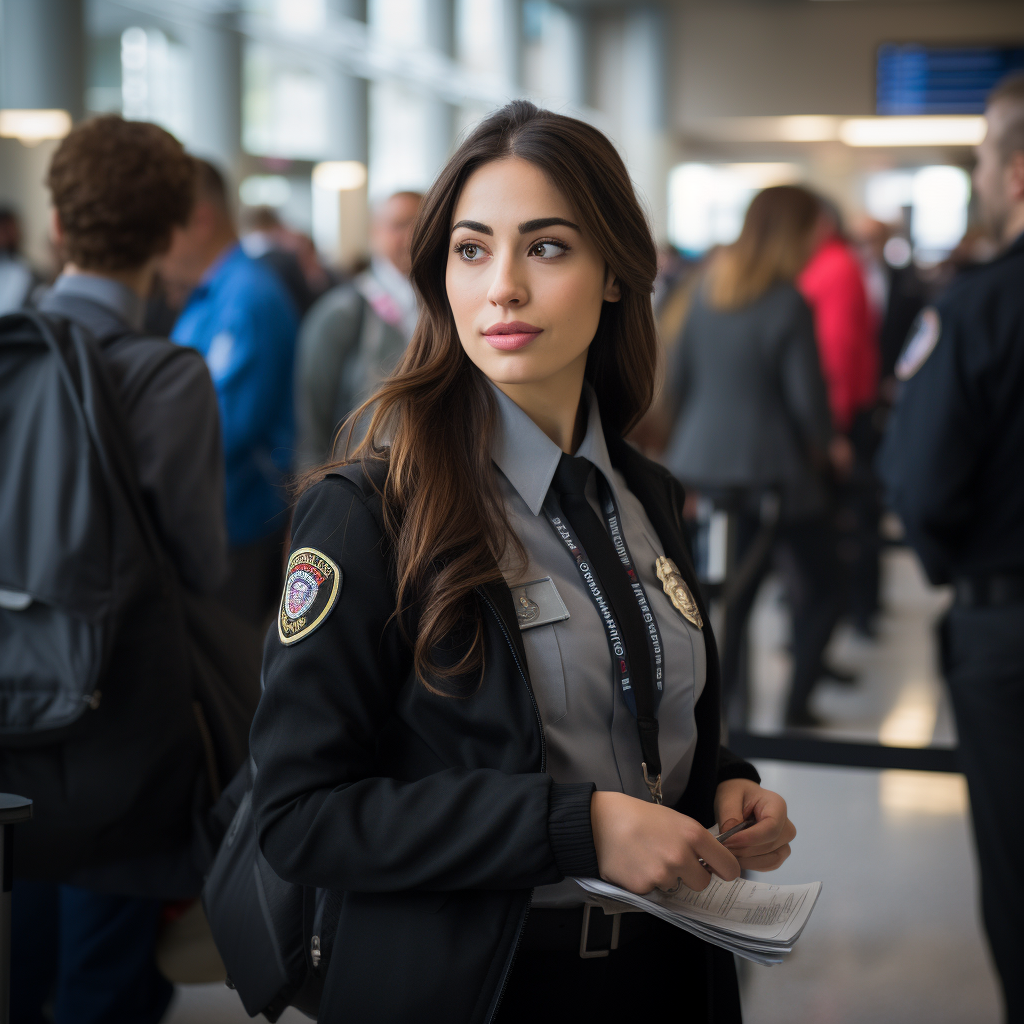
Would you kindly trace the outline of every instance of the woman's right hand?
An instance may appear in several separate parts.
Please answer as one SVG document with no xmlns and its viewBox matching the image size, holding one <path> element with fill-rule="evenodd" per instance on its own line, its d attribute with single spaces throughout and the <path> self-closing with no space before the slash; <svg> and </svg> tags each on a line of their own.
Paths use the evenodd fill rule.
<svg viewBox="0 0 1024 1024">
<path fill-rule="evenodd" d="M 740 867 L 734 855 L 695 820 L 667 807 L 612 791 L 598 791 L 593 794 L 591 805 L 592 827 L 600 874 L 604 880 L 637 894 L 645 894 L 656 888 L 672 890 L 680 880 L 691 889 L 702 890 L 710 883 L 711 875 L 698 859 L 702 858 L 717 876 L 728 881 L 740 876 Z"/>
</svg>

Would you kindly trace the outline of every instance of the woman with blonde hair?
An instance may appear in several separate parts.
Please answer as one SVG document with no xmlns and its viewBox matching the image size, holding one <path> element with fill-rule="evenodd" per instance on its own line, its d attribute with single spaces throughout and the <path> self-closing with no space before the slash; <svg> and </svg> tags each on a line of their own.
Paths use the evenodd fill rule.
<svg viewBox="0 0 1024 1024">
<path fill-rule="evenodd" d="M 814 724 L 806 702 L 821 670 L 821 657 L 839 611 L 834 582 L 835 547 L 828 524 L 827 458 L 832 427 L 810 310 L 793 284 L 813 250 L 821 203 L 811 192 L 792 185 L 762 190 L 751 202 L 739 238 L 713 255 L 683 333 L 666 389 L 676 420 L 665 463 L 679 479 L 736 514 L 736 559 L 740 563 L 759 532 L 765 495 L 780 499 L 780 534 L 798 567 L 790 591 L 794 622 L 794 671 L 786 719 L 792 725 Z M 747 576 L 747 582 L 729 599 L 723 648 L 723 699 L 725 707 L 739 688 L 741 646 L 747 618 L 767 563 L 767 547 L 764 556 Z"/>
</svg>

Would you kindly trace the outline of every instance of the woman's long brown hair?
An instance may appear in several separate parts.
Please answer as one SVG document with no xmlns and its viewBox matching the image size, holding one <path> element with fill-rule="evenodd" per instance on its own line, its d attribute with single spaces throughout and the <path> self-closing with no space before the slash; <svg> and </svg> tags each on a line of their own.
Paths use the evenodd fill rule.
<svg viewBox="0 0 1024 1024">
<path fill-rule="evenodd" d="M 778 186 L 765 189 L 755 196 L 747 211 L 739 238 L 714 256 L 708 271 L 707 295 L 712 306 L 719 309 L 735 309 L 753 302 L 777 283 L 793 281 L 809 258 L 812 232 L 821 211 L 820 200 L 807 190 L 798 186 Z"/>
<path fill-rule="evenodd" d="M 639 420 L 652 402 L 657 354 L 651 298 L 657 255 L 649 227 L 623 162 L 606 136 L 586 123 L 516 100 L 484 120 L 460 146 L 424 197 L 412 240 L 412 279 L 421 299 L 421 313 L 412 341 L 396 370 L 347 422 L 351 440 L 351 425 L 372 409 L 367 433 L 352 454 L 313 473 L 311 481 L 348 462 L 387 459 L 384 510 L 397 565 L 397 610 L 404 628 L 411 629 L 415 671 L 423 684 L 436 693 L 466 692 L 454 677 L 480 681 L 483 668 L 483 614 L 475 588 L 503 579 L 497 563 L 506 556 L 525 561 L 522 545 L 510 527 L 490 455 L 498 408 L 489 382 L 466 355 L 459 340 L 445 285 L 453 213 L 466 180 L 482 164 L 509 157 L 524 159 L 541 169 L 568 200 L 582 228 L 620 284 L 621 301 L 604 304 L 584 373 L 596 393 L 604 425 L 623 435 Z"/>
</svg>

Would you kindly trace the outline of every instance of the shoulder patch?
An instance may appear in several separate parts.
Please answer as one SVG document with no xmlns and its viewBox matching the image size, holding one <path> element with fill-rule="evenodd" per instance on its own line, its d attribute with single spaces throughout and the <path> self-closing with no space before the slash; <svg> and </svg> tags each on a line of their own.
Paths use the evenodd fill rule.
<svg viewBox="0 0 1024 1024">
<path fill-rule="evenodd" d="M 902 381 L 910 379 L 921 367 L 933 351 L 941 333 L 941 320 L 935 307 L 925 307 L 918 316 L 912 328 L 908 339 L 895 365 L 895 376 Z"/>
<path fill-rule="evenodd" d="M 278 632 L 280 641 L 287 646 L 308 635 L 319 626 L 332 609 L 340 592 L 343 577 L 340 569 L 332 560 L 318 550 L 306 547 L 294 551 L 288 560 L 278 618 Z"/>
</svg>

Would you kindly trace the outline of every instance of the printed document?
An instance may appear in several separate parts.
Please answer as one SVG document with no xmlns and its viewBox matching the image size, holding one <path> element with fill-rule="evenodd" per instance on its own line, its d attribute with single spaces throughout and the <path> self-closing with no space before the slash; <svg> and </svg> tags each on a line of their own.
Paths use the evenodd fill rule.
<svg viewBox="0 0 1024 1024">
<path fill-rule="evenodd" d="M 710 883 L 703 891 L 695 891 L 681 884 L 678 892 L 670 894 L 656 889 L 642 897 L 598 879 L 580 878 L 574 879 L 587 894 L 586 901 L 599 905 L 609 914 L 642 910 L 752 961 L 764 964 L 780 964 L 801 934 L 821 890 L 820 881 L 798 885 L 782 885 L 740 878 L 729 883 L 713 875 Z"/>
</svg>

